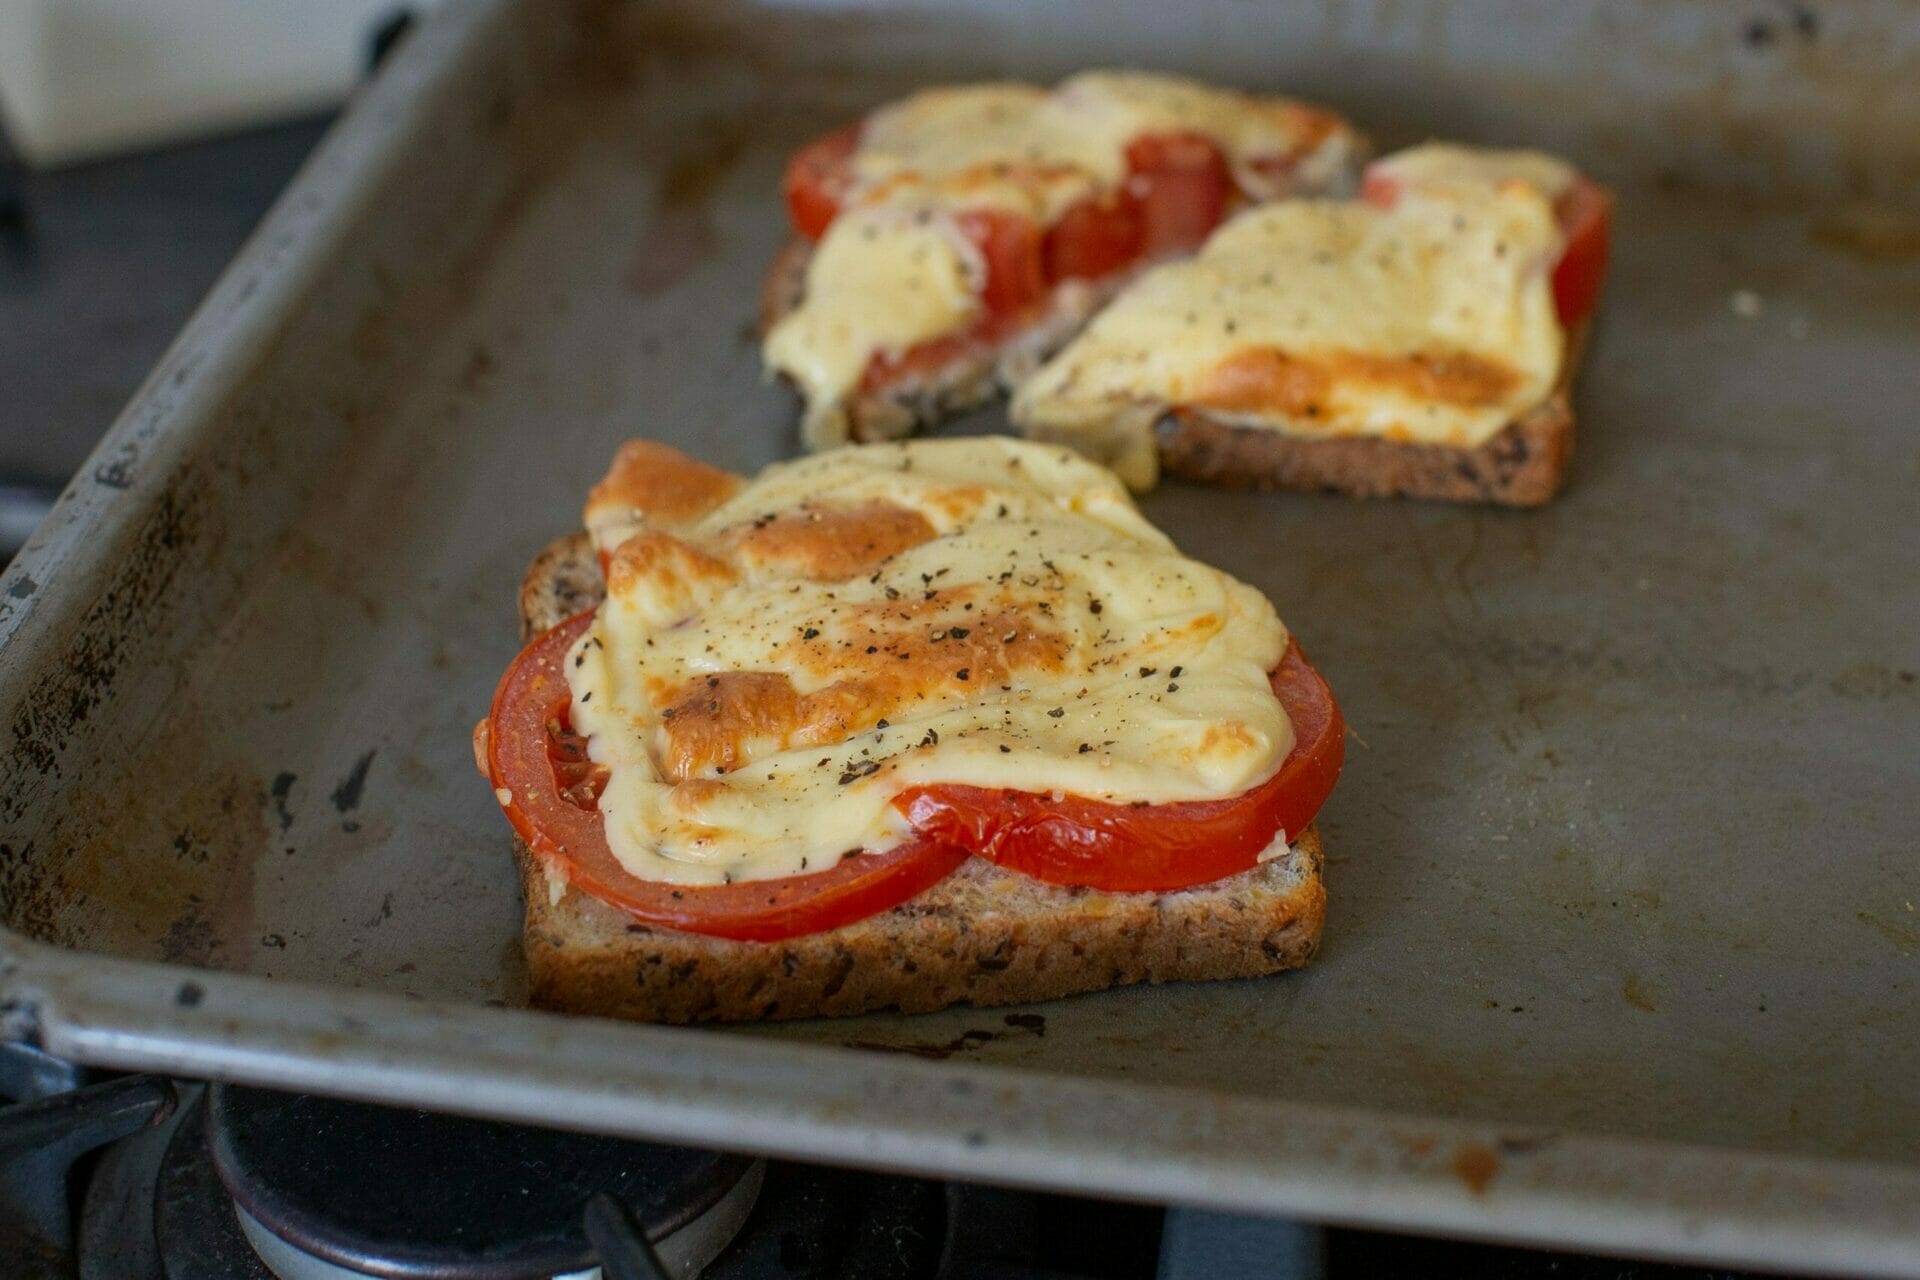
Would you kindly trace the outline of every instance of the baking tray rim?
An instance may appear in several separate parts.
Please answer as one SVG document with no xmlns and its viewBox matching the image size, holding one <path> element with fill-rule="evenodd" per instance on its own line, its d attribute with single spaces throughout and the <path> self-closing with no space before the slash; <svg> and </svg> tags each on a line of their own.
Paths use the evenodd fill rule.
<svg viewBox="0 0 1920 1280">
<path fill-rule="evenodd" d="M 0 935 L 0 1033 L 85 1065 L 183 1075 L 720 1149 L 1151 1202 L 1704 1263 L 1866 1276 L 1920 1274 L 1920 1169 L 1484 1122 L 1396 1115 L 1175 1086 L 1090 1079 L 993 1064 L 934 1062 L 866 1050 L 348 990 L 172 965 L 71 953 Z"/>
<path fill-rule="evenodd" d="M 1698 1261 L 1866 1275 L 1920 1275 L 1920 1168 L 1454 1120 L 1440 1120 L 975 1063 L 934 1063 L 864 1050 L 400 997 L 63 950 L 0 927 L 0 1033 L 86 1065 L 196 1076 L 746 1151 L 1171 1203 Z M 406 125 L 423 101 L 452 91 L 462 66 L 508 20 L 511 0 L 457 0 L 438 9 L 335 126 L 225 272 L 10 569 L 0 590 L 0 690 L 12 694 L 32 671 L 31 652 L 83 599 L 84 550 L 113 544 L 141 513 L 140 472 L 155 475 L 191 440 L 191 424 L 244 376 L 276 326 L 297 304 L 354 209 L 411 144 Z M 135 484 L 105 482 L 102 473 L 133 458 Z"/>
</svg>

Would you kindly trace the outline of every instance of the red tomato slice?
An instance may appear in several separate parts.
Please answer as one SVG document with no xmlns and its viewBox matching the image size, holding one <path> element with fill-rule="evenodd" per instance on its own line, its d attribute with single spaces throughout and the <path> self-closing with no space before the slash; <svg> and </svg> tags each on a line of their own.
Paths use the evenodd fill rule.
<svg viewBox="0 0 1920 1280">
<path fill-rule="evenodd" d="M 989 314 L 1003 316 L 1022 312 L 1038 304 L 1046 295 L 1048 288 L 1042 265 L 1042 243 L 1038 228 L 1031 220 L 1020 215 L 994 210 L 970 210 L 956 215 L 955 221 L 962 234 L 979 249 L 985 261 L 986 277 L 981 288 L 982 303 Z"/>
<path fill-rule="evenodd" d="M 1224 218 L 1235 186 L 1219 145 L 1204 135 L 1187 131 L 1137 136 L 1128 146 L 1129 189 L 1137 192 L 1141 209 L 1142 233 L 1141 254 L 1153 257 L 1198 246 Z"/>
<path fill-rule="evenodd" d="M 783 190 L 793 227 L 809 239 L 818 239 L 837 215 L 852 181 L 850 161 L 859 139 L 860 125 L 856 123 L 819 138 L 794 154 L 789 161 L 783 178 Z"/>
<path fill-rule="evenodd" d="M 1612 198 L 1608 191 L 1584 176 L 1579 175 L 1555 203 L 1555 215 L 1566 242 L 1551 279 L 1557 317 L 1564 328 L 1571 328 L 1589 317 L 1596 307 L 1610 257 Z M 1378 208 L 1391 208 L 1398 201 L 1402 188 L 1398 178 L 1371 168 L 1362 176 L 1361 197 Z"/>
<path fill-rule="evenodd" d="M 1586 319 L 1595 309 L 1607 270 L 1610 253 L 1612 198 L 1609 191 L 1580 175 L 1555 204 L 1555 213 L 1566 238 L 1566 246 L 1551 278 L 1558 316 L 1563 326 L 1571 327 Z"/>
<path fill-rule="evenodd" d="M 498 685 L 487 726 L 487 756 L 492 783 L 511 792 L 505 814 L 536 856 L 563 866 L 571 884 L 651 925 L 738 940 L 775 941 L 838 927 L 897 905 L 937 883 L 967 859 L 967 851 L 921 836 L 883 854 L 848 857 L 827 870 L 793 877 L 716 886 L 676 886 L 633 876 L 615 859 L 606 842 L 602 818 L 594 806 L 599 787 L 580 740 L 568 724 L 570 696 L 562 665 L 569 648 L 592 621 L 590 610 L 555 627 L 523 649 Z"/>
<path fill-rule="evenodd" d="M 1046 280 L 1051 284 L 1070 279 L 1099 279 L 1123 269 L 1138 260 L 1145 235 L 1139 198 L 1125 189 L 1097 199 L 1084 200 L 1070 207 L 1045 234 L 1043 255 Z"/>
<path fill-rule="evenodd" d="M 1221 800 L 1139 806 L 1121 805 L 1070 795 L 1057 800 L 1046 794 L 937 784 L 908 790 L 894 802 L 923 836 L 970 849 L 996 864 L 1050 883 L 1117 891 L 1168 891 L 1210 882 L 1250 869 L 1280 830 L 1295 836 L 1307 827 L 1332 790 L 1343 762 L 1345 724 L 1326 682 L 1293 644 L 1272 676 L 1272 685 L 1294 726 L 1296 744 L 1272 779 L 1241 795 Z"/>
</svg>

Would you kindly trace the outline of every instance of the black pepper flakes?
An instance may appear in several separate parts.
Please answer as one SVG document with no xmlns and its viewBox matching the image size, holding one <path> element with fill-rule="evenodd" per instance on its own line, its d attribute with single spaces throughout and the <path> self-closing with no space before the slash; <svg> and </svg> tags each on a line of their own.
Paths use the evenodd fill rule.
<svg viewBox="0 0 1920 1280">
<path fill-rule="evenodd" d="M 1063 717 L 1065 713 L 1063 707 L 1056 707 L 1049 710 L 1046 714 L 1051 718 L 1059 719 Z"/>
<path fill-rule="evenodd" d="M 818 629 L 813 627 L 808 627 L 803 632 L 803 640 L 810 640 L 816 638 L 820 633 Z"/>
<path fill-rule="evenodd" d="M 970 680 L 970 668 L 961 668 L 955 672 L 955 678 L 960 681 L 964 682 Z"/>
<path fill-rule="evenodd" d="M 839 775 L 838 784 L 844 786 L 876 772 L 880 766 L 880 762 L 872 759 L 867 759 L 852 763 Z"/>
</svg>

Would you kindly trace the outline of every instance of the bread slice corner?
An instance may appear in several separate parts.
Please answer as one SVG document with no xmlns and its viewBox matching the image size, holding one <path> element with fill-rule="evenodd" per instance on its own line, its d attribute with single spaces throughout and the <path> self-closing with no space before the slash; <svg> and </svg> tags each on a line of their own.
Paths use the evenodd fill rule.
<svg viewBox="0 0 1920 1280">
<path fill-rule="evenodd" d="M 1154 428 L 1161 469 L 1165 474 L 1238 488 L 1320 491 L 1355 497 L 1403 497 L 1535 507 L 1549 502 L 1563 485 L 1573 452 L 1575 422 L 1571 399 L 1573 381 L 1584 355 L 1590 325 L 1585 321 L 1569 332 L 1560 374 L 1549 396 L 1483 443 L 1472 448 L 1396 441 L 1374 436 L 1307 438 L 1264 428 L 1230 425 L 1191 411 L 1164 414 Z"/>
<path fill-rule="evenodd" d="M 1251 977 L 1305 965 L 1319 948 L 1325 900 L 1319 833 L 1310 826 L 1283 855 L 1224 881 L 1168 893 L 1114 893 L 1046 885 L 976 858 L 933 887 L 898 907 L 836 929 L 775 943 L 736 942 L 651 927 L 580 891 L 555 886 L 537 858 L 515 843 L 525 902 L 524 944 L 534 1005 L 551 1010 L 654 1022 L 743 1021 L 854 1014 L 885 1009 L 919 1013 L 961 1003 L 986 1006 L 1033 1002 L 1136 983 Z M 530 638 L 597 602 L 602 591 L 599 569 L 584 533 L 549 544 L 529 568 L 520 595 L 522 633 Z"/>
</svg>

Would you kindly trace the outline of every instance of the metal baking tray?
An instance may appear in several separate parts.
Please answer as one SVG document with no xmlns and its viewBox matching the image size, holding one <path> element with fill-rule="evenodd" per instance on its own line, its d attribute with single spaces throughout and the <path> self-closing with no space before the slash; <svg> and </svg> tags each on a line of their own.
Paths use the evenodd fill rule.
<svg viewBox="0 0 1920 1280">
<path fill-rule="evenodd" d="M 0 583 L 0 1028 L 78 1060 L 378 1098 L 524 1120 L 1024 1184 L 1561 1245 L 1858 1274 L 1920 1272 L 1920 610 L 1912 407 L 1919 329 L 1920 14 L 1897 2 L 1828 7 L 1348 1 L 1284 6 L 965 2 L 574 6 L 444 4 L 333 131 Z M 776 185 L 784 154 L 812 133 L 919 82 L 985 74 L 1051 75 L 1098 63 L 1147 63 L 1325 98 L 1396 144 L 1434 134 L 1559 148 L 1619 190 L 1617 266 L 1579 396 L 1581 444 L 1565 497 L 1538 512 L 1163 487 L 1144 506 L 1185 547 L 1267 590 L 1322 663 L 1354 726 L 1346 778 L 1324 816 L 1331 908 L 1323 956 L 1309 971 L 1253 982 L 1128 989 L 1032 1008 L 708 1030 L 635 1027 L 526 1012 L 507 836 L 466 740 L 515 644 L 514 585 L 533 552 L 574 523 L 583 491 L 623 436 L 651 434 L 743 471 L 793 451 L 792 407 L 760 377 L 750 327 L 757 277 L 784 235 Z"/>
</svg>

